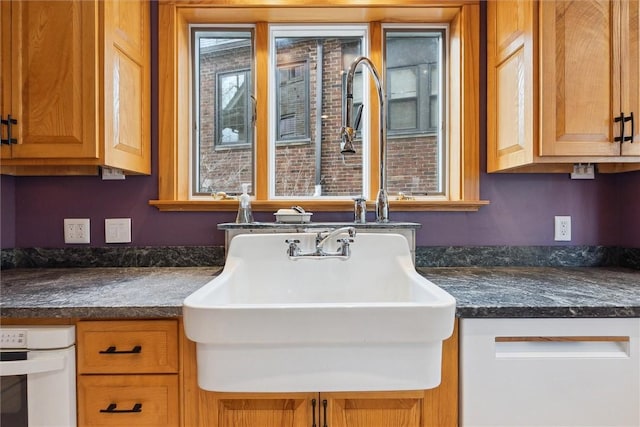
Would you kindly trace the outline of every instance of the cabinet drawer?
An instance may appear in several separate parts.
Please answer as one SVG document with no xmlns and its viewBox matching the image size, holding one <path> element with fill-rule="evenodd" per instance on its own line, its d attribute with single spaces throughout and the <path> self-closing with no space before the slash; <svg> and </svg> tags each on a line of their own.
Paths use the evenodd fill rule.
<svg viewBox="0 0 640 427">
<path fill-rule="evenodd" d="M 178 375 L 92 375 L 90 376 L 80 376 L 78 380 L 78 401 L 79 425 L 84 426 L 177 426 L 179 422 L 179 410 Z"/>
<path fill-rule="evenodd" d="M 123 374 L 150 373 L 176 373 L 178 369 L 178 324 L 176 320 L 156 321 L 94 321 L 78 322 L 77 328 L 78 340 L 78 370 L 79 374 L 94 373 L 119 373 Z"/>
</svg>

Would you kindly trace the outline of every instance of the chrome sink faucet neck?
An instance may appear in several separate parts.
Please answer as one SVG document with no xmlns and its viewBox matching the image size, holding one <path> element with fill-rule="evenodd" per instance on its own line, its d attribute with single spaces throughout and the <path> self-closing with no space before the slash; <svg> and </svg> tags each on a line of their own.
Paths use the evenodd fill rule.
<svg viewBox="0 0 640 427">
<path fill-rule="evenodd" d="M 356 69 L 361 63 L 367 66 L 370 71 L 375 83 L 378 95 L 379 107 L 379 188 L 376 199 L 376 222 L 389 222 L 389 204 L 388 195 L 386 189 L 386 122 L 385 99 L 383 92 L 383 87 L 382 80 L 376 68 L 370 59 L 361 55 L 353 61 L 347 73 L 346 88 L 346 97 L 344 122 L 340 132 L 344 143 L 341 150 L 341 154 L 355 154 L 353 143 L 357 130 L 353 128 L 353 83 Z"/>
</svg>

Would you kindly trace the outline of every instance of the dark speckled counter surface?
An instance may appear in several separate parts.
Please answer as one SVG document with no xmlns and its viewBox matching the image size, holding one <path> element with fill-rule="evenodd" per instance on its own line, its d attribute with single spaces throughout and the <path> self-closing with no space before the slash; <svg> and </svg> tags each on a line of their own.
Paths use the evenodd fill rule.
<svg viewBox="0 0 640 427">
<path fill-rule="evenodd" d="M 457 302 L 457 316 L 463 317 L 640 317 L 640 271 L 632 269 L 600 267 L 445 267 L 443 268 L 417 268 L 420 273 L 455 297 Z"/>
<path fill-rule="evenodd" d="M 1 317 L 22 318 L 164 318 L 182 316 L 182 300 L 188 295 L 210 281 L 220 271 L 221 267 L 136 267 L 118 268 L 103 268 L 18 269 L 2 271 L 1 275 L 0 312 Z"/>
<path fill-rule="evenodd" d="M 640 317 L 640 270 L 602 267 L 421 267 L 417 270 L 430 280 L 452 294 L 457 299 L 457 314 L 461 317 Z M 220 271 L 220 267 L 138 267 L 112 268 L 9 269 L 1 272 L 0 315 L 6 318 L 163 318 L 180 316 L 183 298 L 208 282 Z"/>
</svg>

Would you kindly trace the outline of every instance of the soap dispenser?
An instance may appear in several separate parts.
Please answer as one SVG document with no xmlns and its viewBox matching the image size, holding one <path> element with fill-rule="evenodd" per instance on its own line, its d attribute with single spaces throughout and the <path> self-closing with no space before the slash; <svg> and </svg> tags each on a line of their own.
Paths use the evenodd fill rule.
<svg viewBox="0 0 640 427">
<path fill-rule="evenodd" d="M 236 223 L 252 223 L 253 219 L 251 207 L 251 199 L 248 193 L 249 183 L 242 183 L 242 193 L 239 198 L 239 206 L 237 215 L 236 219 Z"/>
</svg>

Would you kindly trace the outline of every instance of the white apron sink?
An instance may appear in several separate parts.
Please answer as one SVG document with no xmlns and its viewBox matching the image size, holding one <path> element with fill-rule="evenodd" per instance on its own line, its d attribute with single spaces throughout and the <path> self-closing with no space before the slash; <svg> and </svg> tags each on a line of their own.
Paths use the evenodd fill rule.
<svg viewBox="0 0 640 427">
<path fill-rule="evenodd" d="M 198 385 L 205 390 L 237 392 L 369 391 L 426 389 L 435 387 L 440 383 L 442 343 L 453 332 L 455 301 L 452 296 L 417 273 L 405 238 L 397 234 L 359 233 L 350 245 L 351 255 L 348 259 L 306 257 L 292 260 L 287 253 L 287 240 L 299 240 L 301 250 L 307 251 L 315 248 L 315 233 L 245 234 L 237 236 L 231 241 L 224 269 L 220 275 L 185 299 L 183 309 L 186 336 L 197 344 Z"/>
</svg>

